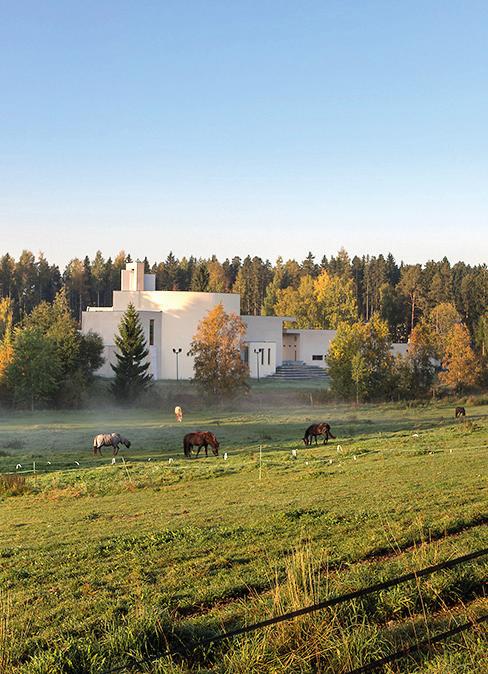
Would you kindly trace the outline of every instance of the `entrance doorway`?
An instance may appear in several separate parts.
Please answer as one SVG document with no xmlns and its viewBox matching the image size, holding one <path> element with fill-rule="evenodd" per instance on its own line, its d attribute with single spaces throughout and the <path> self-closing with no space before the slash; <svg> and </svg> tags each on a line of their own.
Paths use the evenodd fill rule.
<svg viewBox="0 0 488 674">
<path fill-rule="evenodd" d="M 299 335 L 293 334 L 283 333 L 283 361 L 297 361 L 299 356 Z"/>
</svg>

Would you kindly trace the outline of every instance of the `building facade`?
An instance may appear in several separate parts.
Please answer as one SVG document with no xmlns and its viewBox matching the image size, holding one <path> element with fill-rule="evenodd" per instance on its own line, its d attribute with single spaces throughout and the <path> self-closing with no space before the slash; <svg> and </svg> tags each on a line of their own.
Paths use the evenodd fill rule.
<svg viewBox="0 0 488 674">
<path fill-rule="evenodd" d="M 221 303 L 225 312 L 240 315 L 240 294 L 179 291 L 155 291 L 155 275 L 144 273 L 144 262 L 126 263 L 126 269 L 121 271 L 121 290 L 113 292 L 113 307 L 89 307 L 82 315 L 82 332 L 94 331 L 102 336 L 105 362 L 97 374 L 106 377 L 113 377 L 111 365 L 115 363 L 115 339 L 121 319 L 131 302 L 138 312 L 149 352 L 150 371 L 155 379 L 189 379 L 193 377 L 193 357 L 188 353 L 199 323 L 213 307 Z M 247 328 L 241 356 L 248 363 L 251 378 L 264 377 L 274 374 L 284 361 L 295 361 L 326 368 L 325 358 L 331 341 L 335 335 L 335 330 L 301 330 L 284 328 L 284 322 L 293 322 L 293 317 L 255 316 L 241 315 Z M 395 347 L 407 347 L 407 345 L 395 345 Z"/>
</svg>

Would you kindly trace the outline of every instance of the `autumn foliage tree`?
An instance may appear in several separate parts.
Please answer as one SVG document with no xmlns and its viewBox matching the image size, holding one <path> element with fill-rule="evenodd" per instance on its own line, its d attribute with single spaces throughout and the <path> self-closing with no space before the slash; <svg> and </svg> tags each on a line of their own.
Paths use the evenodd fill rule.
<svg viewBox="0 0 488 674">
<path fill-rule="evenodd" d="M 406 363 L 410 372 L 410 381 L 409 392 L 410 396 L 414 397 L 425 394 L 431 387 L 435 378 L 435 370 L 434 359 L 437 355 L 439 335 L 431 327 L 427 322 L 420 322 L 413 329 L 410 336 L 408 355 L 406 359 Z"/>
<path fill-rule="evenodd" d="M 352 279 L 345 279 L 337 276 L 333 276 L 324 270 L 315 278 L 307 274 L 301 278 L 297 288 L 289 287 L 277 290 L 275 294 L 276 299 L 274 309 L 276 315 L 293 316 L 297 319 L 294 326 L 300 328 L 315 328 L 336 329 L 341 322 L 354 323 L 358 317 L 357 303 L 354 294 L 354 285 Z"/>
<path fill-rule="evenodd" d="M 4 298 L 0 300 L 0 396 L 4 397 L 7 384 L 7 369 L 13 359 L 13 318 L 12 303 L 10 298 Z"/>
<path fill-rule="evenodd" d="M 327 359 L 332 390 L 342 397 L 367 400 L 383 396 L 389 389 L 393 364 L 393 359 L 390 352 L 391 342 L 387 324 L 375 314 L 368 323 L 358 322 L 353 324 L 341 323 L 338 328 L 336 336 L 331 342 Z"/>
<path fill-rule="evenodd" d="M 459 392 L 471 386 L 475 386 L 478 382 L 481 374 L 481 370 L 479 361 L 471 346 L 471 341 L 469 332 L 465 325 L 458 323 L 453 326 L 446 339 L 444 358 L 442 364 L 444 370 L 440 375 L 440 381 L 447 386 L 454 389 Z"/>
<path fill-rule="evenodd" d="M 435 354 L 438 359 L 442 360 L 445 349 L 447 337 L 455 324 L 461 322 L 461 318 L 455 307 L 452 303 L 442 302 L 431 309 L 428 319 L 428 323 L 433 334 L 433 344 L 435 348 Z"/>
<path fill-rule="evenodd" d="M 191 345 L 190 354 L 194 356 L 194 379 L 201 389 L 210 396 L 221 400 L 224 396 L 233 395 L 247 386 L 246 381 L 249 375 L 248 365 L 242 361 L 240 353 L 242 341 L 246 330 L 245 324 L 240 317 L 233 313 L 226 313 L 221 303 L 211 309 L 199 324 Z"/>
</svg>

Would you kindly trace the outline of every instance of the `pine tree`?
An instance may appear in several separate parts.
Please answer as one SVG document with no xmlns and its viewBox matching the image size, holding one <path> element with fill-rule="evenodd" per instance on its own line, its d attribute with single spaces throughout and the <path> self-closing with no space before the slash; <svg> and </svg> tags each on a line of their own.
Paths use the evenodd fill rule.
<svg viewBox="0 0 488 674">
<path fill-rule="evenodd" d="M 112 385 L 112 392 L 117 399 L 123 402 L 132 402 L 151 385 L 152 375 L 148 374 L 149 363 L 147 359 L 149 353 L 136 309 L 130 303 L 119 324 L 119 333 L 115 338 L 115 344 L 118 350 L 116 353 L 117 363 L 111 366 L 115 374 L 115 379 Z"/>
<path fill-rule="evenodd" d="M 102 254 L 100 250 L 98 250 L 92 263 L 91 268 L 92 277 L 94 293 L 96 298 L 96 306 L 100 307 L 100 300 L 106 280 L 107 272 L 107 267 Z"/>
<path fill-rule="evenodd" d="M 209 272 L 206 263 L 202 260 L 194 269 L 192 276 L 191 285 L 191 290 L 197 292 L 207 292 L 209 284 Z"/>
</svg>

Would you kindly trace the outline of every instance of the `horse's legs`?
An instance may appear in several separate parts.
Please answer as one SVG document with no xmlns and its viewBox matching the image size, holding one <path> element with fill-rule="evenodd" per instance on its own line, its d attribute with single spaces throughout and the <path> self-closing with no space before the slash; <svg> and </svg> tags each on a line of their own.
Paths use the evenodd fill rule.
<svg viewBox="0 0 488 674">
<path fill-rule="evenodd" d="M 196 457 L 197 459 L 202 446 L 199 446 L 197 450 Z"/>
<path fill-rule="evenodd" d="M 206 443 L 204 446 L 205 450 L 205 454 L 208 459 L 208 446 Z"/>
<path fill-rule="evenodd" d="M 119 448 L 119 444 L 117 443 L 113 448 L 113 456 L 116 456 L 118 454 Z"/>
</svg>

